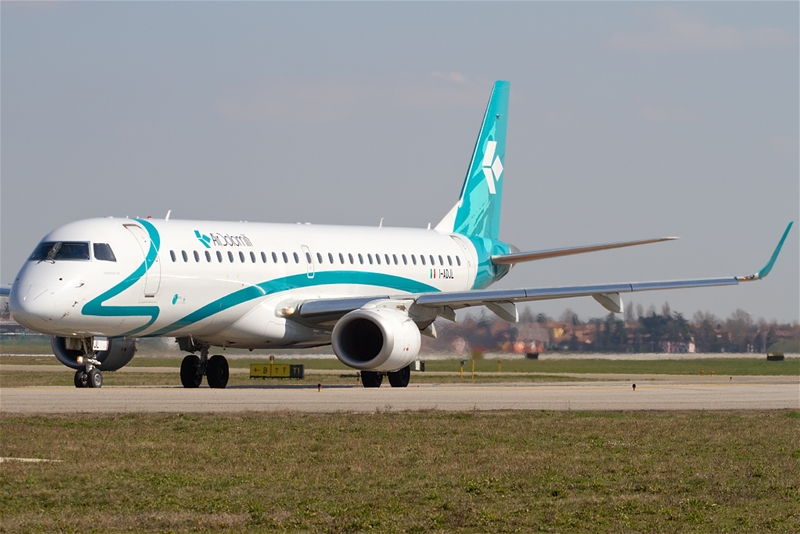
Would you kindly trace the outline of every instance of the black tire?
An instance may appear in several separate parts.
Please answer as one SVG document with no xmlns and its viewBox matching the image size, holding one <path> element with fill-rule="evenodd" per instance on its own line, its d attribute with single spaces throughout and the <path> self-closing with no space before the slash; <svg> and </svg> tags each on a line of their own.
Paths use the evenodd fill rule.
<svg viewBox="0 0 800 534">
<path fill-rule="evenodd" d="M 181 364 L 180 375 L 181 381 L 184 388 L 198 388 L 202 382 L 202 376 L 198 371 L 199 361 L 199 357 L 195 355 L 187 355 L 183 360 Z"/>
<path fill-rule="evenodd" d="M 74 384 L 76 388 L 84 388 L 88 387 L 88 376 L 84 370 L 77 370 L 74 376 Z"/>
<path fill-rule="evenodd" d="M 207 365 L 206 376 L 209 387 L 222 389 L 226 387 L 229 377 L 229 368 L 228 363 L 225 357 L 220 355 L 213 355 L 208 361 Z"/>
<path fill-rule="evenodd" d="M 383 374 L 378 372 L 370 371 L 361 371 L 361 379 L 362 383 L 365 388 L 376 388 L 380 387 L 383 379 Z"/>
<path fill-rule="evenodd" d="M 409 365 L 404 368 L 394 372 L 389 372 L 388 375 L 389 381 L 392 387 L 407 387 L 410 381 L 411 371 L 411 366 Z"/>
<path fill-rule="evenodd" d="M 98 388 L 102 387 L 103 379 L 102 373 L 99 369 L 93 368 L 88 372 L 87 377 L 88 387 L 94 388 Z"/>
</svg>

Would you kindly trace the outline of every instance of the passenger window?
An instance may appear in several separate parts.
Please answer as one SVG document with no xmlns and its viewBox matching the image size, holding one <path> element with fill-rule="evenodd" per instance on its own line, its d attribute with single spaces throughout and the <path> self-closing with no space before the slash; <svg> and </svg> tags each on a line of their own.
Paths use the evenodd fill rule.
<svg viewBox="0 0 800 534">
<path fill-rule="evenodd" d="M 297 265 L 299 262 L 299 257 L 297 253 L 295 252 L 294 251 L 293 256 L 294 260 Z"/>
<path fill-rule="evenodd" d="M 245 256 L 243 252 L 241 251 L 239 251 L 238 255 L 241 263 L 245 263 Z"/>
<path fill-rule="evenodd" d="M 354 260 L 352 254 L 350 253 L 348 253 L 348 258 L 351 265 L 354 264 Z"/>
<path fill-rule="evenodd" d="M 196 262 L 198 262 L 200 261 L 199 254 L 197 251 L 193 251 L 193 255 Z"/>
<path fill-rule="evenodd" d="M 205 251 L 205 255 L 207 262 L 211 262 L 211 255 L 209 251 Z"/>
<path fill-rule="evenodd" d="M 424 267 L 426 265 L 426 261 L 424 255 L 421 255 L 420 258 L 421 263 Z"/>
<path fill-rule="evenodd" d="M 322 264 L 323 262 L 323 258 L 321 254 L 322 253 L 316 253 L 317 259 L 319 264 Z"/>
<path fill-rule="evenodd" d="M 461 266 L 460 256 L 456 256 L 456 261 L 458 266 Z"/>
<path fill-rule="evenodd" d="M 255 253 L 251 251 L 250 254 L 251 261 L 252 263 L 256 263 L 256 258 Z"/>
<path fill-rule="evenodd" d="M 404 253 L 401 257 L 404 265 L 407 265 L 407 259 L 405 254 Z"/>
<path fill-rule="evenodd" d="M 385 261 L 385 262 L 388 266 L 391 263 L 390 258 L 388 254 L 386 254 L 384 255 Z"/>
<path fill-rule="evenodd" d="M 412 264 L 415 265 L 417 264 L 416 258 L 414 254 L 411 254 L 411 256 Z"/>
<path fill-rule="evenodd" d="M 381 263 L 381 259 L 379 254 L 376 254 L 375 257 L 375 259 L 378 265 L 382 264 Z"/>
<path fill-rule="evenodd" d="M 229 261 L 230 263 L 234 263 L 234 256 L 232 252 L 230 251 L 228 251 L 228 255 Z"/>
<path fill-rule="evenodd" d="M 117 262 L 113 252 L 110 247 L 107 243 L 93 243 L 93 249 L 95 260 Z"/>
<path fill-rule="evenodd" d="M 371 265 L 373 264 L 373 260 L 372 255 L 368 253 L 367 256 L 369 264 Z"/>
<path fill-rule="evenodd" d="M 184 262 L 186 262 L 188 261 L 188 257 L 186 251 L 182 249 L 181 254 Z"/>
<path fill-rule="evenodd" d="M 358 255 L 359 263 L 362 264 L 364 263 L 362 254 L 359 253 Z"/>
<path fill-rule="evenodd" d="M 274 252 L 271 253 L 273 263 L 278 263 L 278 258 L 276 253 Z"/>
<path fill-rule="evenodd" d="M 312 263 L 312 259 L 310 253 L 306 252 L 305 255 L 306 255 L 307 263 L 311 264 Z"/>
<path fill-rule="evenodd" d="M 398 264 L 398 260 L 396 254 L 393 254 L 392 256 L 394 264 L 396 265 Z"/>
<path fill-rule="evenodd" d="M 221 263 L 223 262 L 223 257 L 221 252 L 220 251 L 216 251 L 216 254 L 218 262 Z"/>
<path fill-rule="evenodd" d="M 266 264 L 267 262 L 267 257 L 265 252 L 261 252 L 261 255 L 262 263 Z"/>
<path fill-rule="evenodd" d="M 288 257 L 286 253 L 284 252 L 282 252 L 282 255 L 283 261 L 285 264 L 288 263 Z"/>
<path fill-rule="evenodd" d="M 429 255 L 430 263 L 433 266 L 435 266 L 435 259 L 433 255 Z"/>
<path fill-rule="evenodd" d="M 444 263 L 443 258 L 440 254 L 438 257 L 439 263 L 439 265 L 444 266 Z"/>
<path fill-rule="evenodd" d="M 342 253 L 337 254 L 339 255 L 340 262 L 343 266 L 345 262 L 344 257 Z"/>
<path fill-rule="evenodd" d="M 333 253 L 328 253 L 328 256 L 329 262 L 332 266 L 334 263 L 334 258 L 332 254 Z"/>
<path fill-rule="evenodd" d="M 173 250 L 170 250 L 170 255 L 173 262 L 177 261 L 176 260 L 176 256 Z"/>
</svg>

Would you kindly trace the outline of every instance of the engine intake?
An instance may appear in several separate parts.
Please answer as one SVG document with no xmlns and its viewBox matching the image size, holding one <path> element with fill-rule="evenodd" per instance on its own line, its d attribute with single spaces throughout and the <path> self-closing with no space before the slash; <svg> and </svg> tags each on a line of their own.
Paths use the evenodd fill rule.
<svg viewBox="0 0 800 534">
<path fill-rule="evenodd" d="M 407 366 L 417 358 L 421 342 L 419 328 L 405 313 L 387 308 L 378 308 L 366 309 L 362 308 L 348 313 L 338 321 L 333 330 L 331 339 L 334 352 L 341 362 L 355 369 L 385 372 L 397 371 Z"/>
<path fill-rule="evenodd" d="M 134 340 L 120 338 L 113 338 L 108 340 L 108 350 L 100 351 L 95 354 L 95 358 L 101 362 L 100 369 L 104 371 L 114 371 L 121 368 L 131 361 L 136 351 L 136 346 Z M 63 337 L 53 336 L 51 339 L 51 347 L 56 358 L 63 364 L 68 367 L 75 369 L 84 369 L 84 364 L 77 362 L 77 358 L 85 355 L 83 350 L 76 350 L 68 349 L 67 338 Z"/>
</svg>

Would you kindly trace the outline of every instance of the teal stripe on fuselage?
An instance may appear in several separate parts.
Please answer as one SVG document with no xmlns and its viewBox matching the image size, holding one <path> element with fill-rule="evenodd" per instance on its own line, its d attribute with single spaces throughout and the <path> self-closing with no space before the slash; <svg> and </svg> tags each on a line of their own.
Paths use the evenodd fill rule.
<svg viewBox="0 0 800 534">
<path fill-rule="evenodd" d="M 193 324 L 225 310 L 252 300 L 273 294 L 296 289 L 339 284 L 375 286 L 410 293 L 440 292 L 439 289 L 424 283 L 397 276 L 380 273 L 355 271 L 324 271 L 315 273 L 314 277 L 310 279 L 306 273 L 287 276 L 247 287 L 229 294 L 206 305 L 167 326 L 147 335 L 147 337 L 161 336 Z"/>
</svg>

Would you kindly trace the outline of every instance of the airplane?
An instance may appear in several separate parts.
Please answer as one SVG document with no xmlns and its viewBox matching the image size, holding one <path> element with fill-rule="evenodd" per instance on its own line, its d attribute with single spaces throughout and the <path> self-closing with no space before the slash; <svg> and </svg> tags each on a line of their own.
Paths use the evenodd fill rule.
<svg viewBox="0 0 800 534">
<path fill-rule="evenodd" d="M 230 372 L 225 356 L 208 354 L 212 347 L 259 349 L 312 347 L 330 344 L 341 363 L 360 371 L 363 387 L 379 387 L 386 376 L 394 388 L 409 384 L 412 363 L 418 358 L 422 335 L 436 336 L 434 320 L 441 317 L 455 322 L 457 310 L 482 305 L 506 321 L 518 321 L 517 302 L 590 296 L 610 312 L 623 313 L 622 293 L 731 285 L 763 279 L 769 274 L 793 223 L 789 223 L 768 263 L 754 275 L 700 279 L 493 290 L 487 288 L 504 277 L 515 263 L 667 241 L 670 237 L 524 252 L 499 239 L 510 83 L 497 80 L 491 94 L 458 201 L 434 228 L 422 229 L 210 221 L 139 218 L 96 218 L 69 223 L 48 233 L 35 248 L 6 293 L 14 318 L 24 326 L 51 336 L 51 347 L 58 361 L 75 370 L 75 387 L 102 387 L 103 371 L 119 370 L 134 358 L 137 338 L 175 337 L 184 356 L 179 375 L 184 388 L 199 388 L 204 376 L 210 388 L 225 388 Z"/>
</svg>

